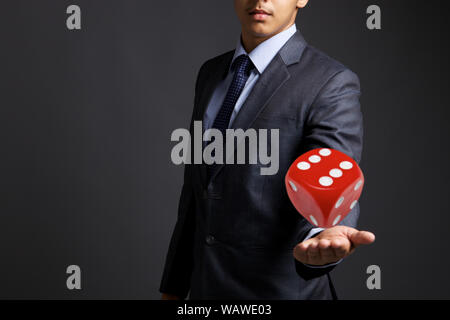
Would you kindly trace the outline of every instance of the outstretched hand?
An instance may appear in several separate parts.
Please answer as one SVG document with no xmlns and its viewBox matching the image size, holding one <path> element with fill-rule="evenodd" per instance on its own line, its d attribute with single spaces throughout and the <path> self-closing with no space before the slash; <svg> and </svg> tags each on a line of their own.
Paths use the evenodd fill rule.
<svg viewBox="0 0 450 320">
<path fill-rule="evenodd" d="M 375 236 L 373 233 L 366 231 L 362 231 L 346 226 L 336 226 L 324 230 L 318 235 L 296 245 L 293 252 L 294 258 L 305 264 L 314 265 L 323 265 L 336 262 L 345 257 L 353 253 L 358 246 L 370 244 L 375 241 Z"/>
</svg>

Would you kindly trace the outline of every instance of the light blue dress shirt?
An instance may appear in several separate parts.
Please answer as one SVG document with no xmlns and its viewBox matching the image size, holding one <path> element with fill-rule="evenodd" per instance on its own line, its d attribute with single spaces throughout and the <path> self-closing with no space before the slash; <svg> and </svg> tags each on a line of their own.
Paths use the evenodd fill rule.
<svg viewBox="0 0 450 320">
<path fill-rule="evenodd" d="M 214 91 L 204 116 L 203 121 L 203 127 L 204 131 L 211 128 L 224 100 L 228 90 L 233 80 L 234 72 L 231 67 L 235 59 L 242 54 L 247 54 L 255 67 L 251 72 L 242 92 L 237 101 L 230 119 L 229 127 L 231 126 L 241 108 L 260 76 L 286 42 L 294 35 L 297 30 L 295 23 L 292 26 L 261 43 L 248 54 L 242 44 L 240 35 L 239 37 L 233 58 L 230 64 L 229 72 L 224 80 L 220 82 Z M 324 229 L 322 228 L 312 228 L 304 240 L 309 239 Z M 322 266 L 307 266 L 314 267 L 327 267 L 341 262 L 342 259 L 335 263 Z M 207 131 L 204 138 L 206 141 L 209 132 Z"/>
<path fill-rule="evenodd" d="M 226 77 L 217 87 L 214 91 L 205 114 L 203 121 L 204 130 L 211 128 L 216 117 L 221 107 L 232 81 L 235 72 L 231 70 L 231 66 L 236 58 L 243 54 L 248 55 L 250 59 L 255 67 L 252 71 L 244 87 L 242 92 L 235 105 L 235 107 L 231 116 L 229 126 L 231 126 L 240 109 L 259 78 L 266 68 L 282 47 L 297 30 L 295 23 L 294 25 L 261 43 L 248 54 L 242 45 L 240 35 L 239 37 L 234 55 L 231 62 L 229 71 Z"/>
</svg>

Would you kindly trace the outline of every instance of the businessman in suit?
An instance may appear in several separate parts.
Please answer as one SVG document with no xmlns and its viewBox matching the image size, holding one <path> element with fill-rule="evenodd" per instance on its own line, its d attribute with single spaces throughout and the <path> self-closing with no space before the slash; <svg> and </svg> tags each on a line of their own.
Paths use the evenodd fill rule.
<svg viewBox="0 0 450 320">
<path fill-rule="evenodd" d="M 273 175 L 260 175 L 261 164 L 186 164 L 176 223 L 167 255 L 160 288 L 162 299 L 186 299 L 188 292 L 191 299 L 337 299 L 329 272 L 360 245 L 372 243 L 376 237 L 372 233 L 355 229 L 360 210 L 358 203 L 338 226 L 326 229 L 316 228 L 300 215 L 289 201 L 284 184 L 284 177 L 289 167 L 298 156 L 314 148 L 332 148 L 342 151 L 359 163 L 361 158 L 363 139 L 363 121 L 359 103 L 360 85 L 357 75 L 343 65 L 308 44 L 296 27 L 295 20 L 298 10 L 305 7 L 309 0 L 234 0 L 234 7 L 242 26 L 241 33 L 236 49 L 206 61 L 200 68 L 196 81 L 194 105 L 190 128 L 192 135 L 194 121 L 203 121 L 203 130 L 215 128 L 223 132 L 226 128 L 239 129 L 279 129 L 279 171 Z"/>
</svg>

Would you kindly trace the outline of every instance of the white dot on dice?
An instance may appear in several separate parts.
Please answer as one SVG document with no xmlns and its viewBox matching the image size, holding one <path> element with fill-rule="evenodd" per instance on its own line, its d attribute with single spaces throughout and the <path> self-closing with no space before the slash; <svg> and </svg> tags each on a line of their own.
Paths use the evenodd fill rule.
<svg viewBox="0 0 450 320">
<path fill-rule="evenodd" d="M 342 176 L 343 174 L 342 170 L 338 169 L 331 169 L 329 173 L 331 177 L 338 178 Z"/>
<path fill-rule="evenodd" d="M 338 215 L 335 219 L 332 225 L 335 226 L 339 221 L 341 217 L 341 215 Z"/>
<path fill-rule="evenodd" d="M 350 206 L 350 209 L 353 209 L 357 202 L 357 200 L 356 200 L 352 202 Z"/>
<path fill-rule="evenodd" d="M 310 215 L 310 218 L 314 225 L 318 226 L 318 222 L 317 221 L 314 217 L 315 216 Z"/>
<path fill-rule="evenodd" d="M 307 162 L 303 161 L 301 163 L 300 161 L 297 165 L 298 169 L 302 170 L 306 170 L 310 169 L 311 165 Z"/>
<path fill-rule="evenodd" d="M 320 155 L 325 156 L 329 156 L 331 154 L 331 150 L 326 148 L 322 149 L 319 151 L 319 153 Z"/>
<path fill-rule="evenodd" d="M 319 181 L 320 185 L 325 186 L 329 186 L 333 184 L 333 180 L 332 178 L 327 176 L 324 176 L 319 179 Z"/>
<path fill-rule="evenodd" d="M 336 203 L 335 208 L 339 208 L 343 202 L 344 201 L 344 197 L 340 197 L 338 201 Z"/>
<path fill-rule="evenodd" d="M 355 185 L 354 190 L 357 191 L 359 189 L 362 184 L 362 180 L 361 180 Z"/>
<path fill-rule="evenodd" d="M 293 182 L 291 181 L 289 181 L 289 183 L 291 187 L 294 192 L 297 192 L 297 188 Z"/>
<path fill-rule="evenodd" d="M 321 161 L 321 160 L 320 156 L 315 155 L 311 155 L 313 156 L 310 156 L 308 160 L 312 163 L 317 163 Z"/>
<path fill-rule="evenodd" d="M 353 164 L 351 162 L 347 161 L 342 161 L 339 166 L 341 166 L 339 167 L 345 170 L 348 170 L 352 168 L 353 166 Z"/>
</svg>

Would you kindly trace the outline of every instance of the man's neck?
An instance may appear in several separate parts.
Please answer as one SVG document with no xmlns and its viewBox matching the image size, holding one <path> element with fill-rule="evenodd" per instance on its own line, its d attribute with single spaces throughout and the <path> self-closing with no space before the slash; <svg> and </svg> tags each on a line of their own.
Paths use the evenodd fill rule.
<svg viewBox="0 0 450 320">
<path fill-rule="evenodd" d="M 265 36 L 256 36 L 247 32 L 242 29 L 241 34 L 241 41 L 244 48 L 247 53 L 249 53 L 254 50 L 257 46 L 263 42 L 284 31 L 291 27 L 295 22 L 295 19 L 294 21 L 278 31 L 273 33 L 273 34 Z"/>
</svg>

